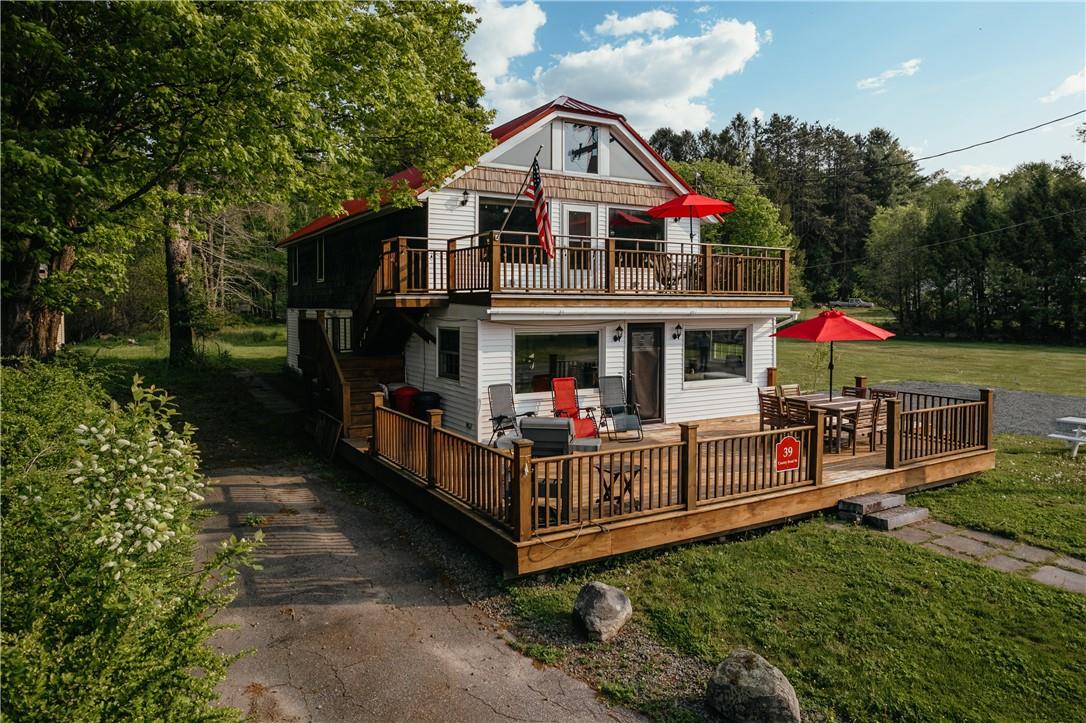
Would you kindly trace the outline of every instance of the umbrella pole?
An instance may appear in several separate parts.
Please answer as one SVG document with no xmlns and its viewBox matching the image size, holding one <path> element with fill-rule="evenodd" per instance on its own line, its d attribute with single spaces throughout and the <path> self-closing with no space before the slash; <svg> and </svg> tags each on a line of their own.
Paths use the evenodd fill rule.
<svg viewBox="0 0 1086 723">
<path fill-rule="evenodd" d="M 833 359 L 834 355 L 834 342 L 830 341 L 830 351 L 828 368 L 829 370 L 829 398 L 832 402 L 833 396 L 833 379 L 834 363 Z"/>
<path fill-rule="evenodd" d="M 693 238 L 694 234 L 693 229 L 693 209 L 691 206 L 689 213 L 689 234 L 690 242 L 693 243 Z"/>
</svg>

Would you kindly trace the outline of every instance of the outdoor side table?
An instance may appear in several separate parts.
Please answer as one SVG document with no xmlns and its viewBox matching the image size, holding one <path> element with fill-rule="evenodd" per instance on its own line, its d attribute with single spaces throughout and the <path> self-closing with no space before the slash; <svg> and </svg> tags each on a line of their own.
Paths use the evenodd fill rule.
<svg viewBox="0 0 1086 723">
<path fill-rule="evenodd" d="M 641 465 L 630 462 L 623 462 L 613 463 L 609 461 L 602 461 L 594 465 L 595 469 L 599 472 L 603 490 L 602 500 L 597 499 L 597 505 L 601 502 L 610 502 L 613 511 L 616 500 L 619 508 L 621 510 L 623 498 L 629 494 L 631 507 L 641 510 L 641 499 L 634 499 L 633 488 L 641 473 Z M 614 494 L 617 487 L 618 495 Z"/>
</svg>

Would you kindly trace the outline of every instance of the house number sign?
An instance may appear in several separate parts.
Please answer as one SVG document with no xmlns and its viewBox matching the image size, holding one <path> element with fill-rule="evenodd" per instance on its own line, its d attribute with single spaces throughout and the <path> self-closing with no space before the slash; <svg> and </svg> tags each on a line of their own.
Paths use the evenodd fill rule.
<svg viewBox="0 0 1086 723">
<path fill-rule="evenodd" d="M 799 469 L 800 457 L 800 442 L 793 436 L 789 435 L 781 439 L 775 446 L 775 472 L 779 473 L 784 472 L 795 471 Z"/>
</svg>

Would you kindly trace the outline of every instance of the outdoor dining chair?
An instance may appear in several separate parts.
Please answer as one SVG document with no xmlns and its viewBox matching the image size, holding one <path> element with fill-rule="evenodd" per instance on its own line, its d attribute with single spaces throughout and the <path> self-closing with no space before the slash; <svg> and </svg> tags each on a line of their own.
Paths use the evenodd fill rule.
<svg viewBox="0 0 1086 723">
<path fill-rule="evenodd" d="M 617 434 L 632 432 L 636 433 L 636 438 L 630 441 L 642 441 L 644 436 L 638 405 L 629 403 L 626 397 L 622 376 L 615 375 L 601 377 L 599 381 L 600 397 L 600 429 L 606 428 L 609 439 L 615 440 Z"/>
<path fill-rule="evenodd" d="M 797 396 L 801 393 L 799 384 L 782 384 L 778 386 L 780 396 L 784 397 L 791 396 Z"/>
<path fill-rule="evenodd" d="M 859 436 L 866 434 L 869 439 L 869 451 L 875 451 L 875 417 L 877 402 L 870 400 L 859 400 L 854 412 L 842 420 L 842 432 L 848 436 L 852 452 L 852 457 L 856 455 Z"/>
<path fill-rule="evenodd" d="M 788 419 L 783 406 L 784 399 L 778 396 L 774 387 L 759 388 L 759 430 L 764 431 L 767 426 L 772 429 L 788 427 Z M 773 392 L 764 391 L 767 389 Z"/>
<path fill-rule="evenodd" d="M 593 437 L 599 437 L 599 430 L 596 420 L 593 415 L 594 407 L 582 406 L 579 402 L 576 380 L 572 377 L 561 377 L 553 379 L 551 383 L 554 416 L 572 419 L 574 431 L 572 435 L 576 438 Z"/>
<path fill-rule="evenodd" d="M 875 400 L 882 400 L 890 398 L 896 398 L 898 394 L 896 390 L 875 388 L 869 388 L 869 393 L 868 398 Z"/>
<path fill-rule="evenodd" d="M 803 426 L 809 424 L 810 414 L 810 410 L 808 402 L 803 399 L 787 398 L 784 399 L 785 405 L 785 416 L 788 426 Z"/>
<path fill-rule="evenodd" d="M 867 398 L 868 394 L 868 387 L 850 386 L 842 386 L 842 396 L 846 397 L 863 398 Z"/>
<path fill-rule="evenodd" d="M 490 418 L 493 430 L 489 443 L 492 447 L 497 439 L 506 435 L 517 436 L 519 432 L 517 421 L 519 417 L 529 417 L 534 416 L 536 412 L 527 412 L 518 414 L 515 410 L 512 384 L 494 384 L 488 387 L 488 395 L 491 414 Z"/>
</svg>

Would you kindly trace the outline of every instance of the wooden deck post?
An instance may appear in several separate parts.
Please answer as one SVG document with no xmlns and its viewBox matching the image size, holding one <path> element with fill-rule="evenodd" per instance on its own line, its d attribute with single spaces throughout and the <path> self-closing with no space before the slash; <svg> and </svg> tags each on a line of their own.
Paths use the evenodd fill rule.
<svg viewBox="0 0 1086 723">
<path fill-rule="evenodd" d="M 500 232 L 496 231 L 492 231 L 490 235 L 490 291 L 493 293 L 501 290 L 501 251 Z"/>
<path fill-rule="evenodd" d="M 901 446 L 901 404 L 898 398 L 889 398 L 885 400 L 887 404 L 886 468 L 895 469 L 900 466 Z"/>
<path fill-rule="evenodd" d="M 790 249 L 784 248 L 782 256 L 780 278 L 780 287 L 783 295 L 789 295 L 789 275 Z"/>
<path fill-rule="evenodd" d="M 607 238 L 605 241 L 605 271 L 606 275 L 605 282 L 605 289 L 608 294 L 613 294 L 615 290 L 616 249 L 615 238 Z"/>
<path fill-rule="evenodd" d="M 427 409 L 429 427 L 428 432 L 427 459 L 427 483 L 429 487 L 436 487 L 436 482 L 435 469 L 437 454 L 436 448 L 437 444 L 437 437 L 435 430 L 441 427 L 443 412 L 441 409 Z"/>
<path fill-rule="evenodd" d="M 397 237 L 397 268 L 396 293 L 401 294 L 406 292 L 408 284 L 408 264 L 407 243 L 408 239 L 405 237 Z"/>
<path fill-rule="evenodd" d="M 712 244 L 705 244 L 704 271 L 704 276 L 705 280 L 704 285 L 705 295 L 711 295 L 714 293 L 713 276 L 713 248 Z"/>
<path fill-rule="evenodd" d="M 863 388 L 867 388 L 867 377 L 863 375 L 856 375 L 854 378 L 856 387 Z"/>
<path fill-rule="evenodd" d="M 531 515 L 532 495 L 532 466 L 531 461 L 533 444 L 530 440 L 514 439 L 513 477 L 511 481 L 511 520 L 514 538 L 518 541 L 524 541 L 528 539 L 531 533 L 532 525 Z"/>
<path fill-rule="evenodd" d="M 810 466 L 809 475 L 816 486 L 821 485 L 823 480 L 824 447 L 825 429 L 825 411 L 821 409 L 814 409 L 810 411 L 809 423 L 815 427 L 812 432 L 813 446 L 809 453 L 809 462 Z"/>
<path fill-rule="evenodd" d="M 378 435 L 378 409 L 384 406 L 384 394 L 380 391 L 371 393 L 373 405 L 372 420 L 372 429 L 368 443 L 369 453 L 375 456 L 377 455 Z"/>
<path fill-rule="evenodd" d="M 767 367 L 767 371 L 766 386 L 775 387 L 778 385 L 778 369 L 775 367 Z"/>
<path fill-rule="evenodd" d="M 679 423 L 680 435 L 683 446 L 680 458 L 680 478 L 682 482 L 683 496 L 687 510 L 696 510 L 698 477 L 697 470 L 697 454 L 698 448 L 697 435 L 698 425 L 690 423 Z"/>
<path fill-rule="evenodd" d="M 983 421 L 983 437 L 986 450 L 994 450 L 994 389 L 989 388 L 979 389 L 981 401 L 985 402 Z"/>
<path fill-rule="evenodd" d="M 455 265 L 457 242 L 455 239 L 447 241 L 446 265 L 447 277 L 447 292 L 452 293 L 455 289 L 455 282 L 456 276 L 455 269 Z"/>
</svg>

